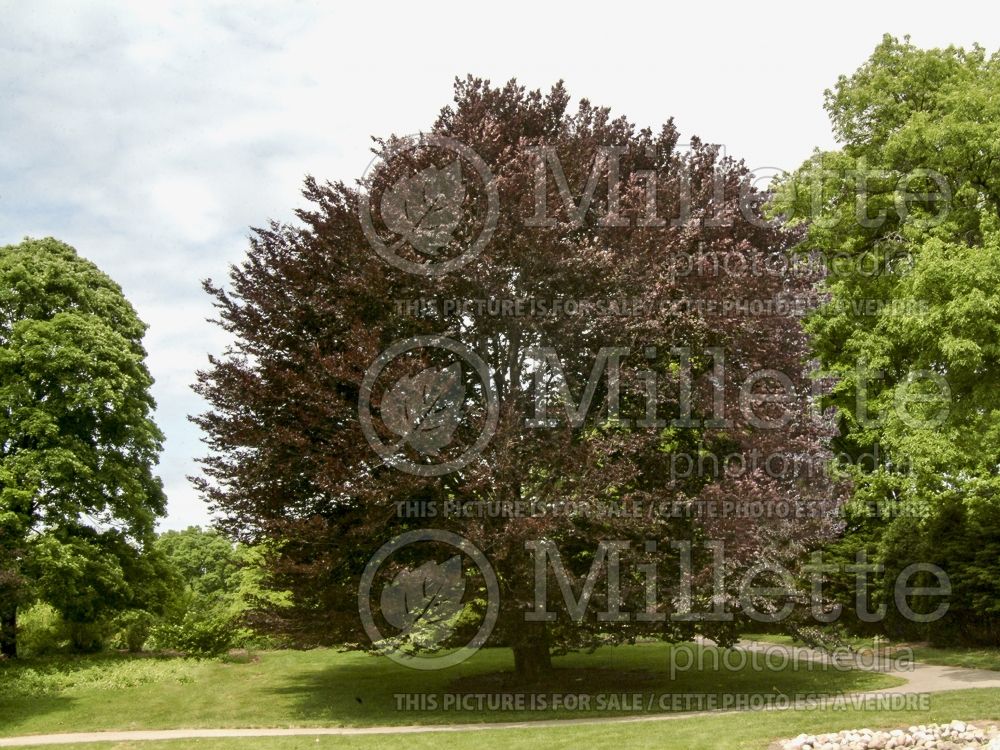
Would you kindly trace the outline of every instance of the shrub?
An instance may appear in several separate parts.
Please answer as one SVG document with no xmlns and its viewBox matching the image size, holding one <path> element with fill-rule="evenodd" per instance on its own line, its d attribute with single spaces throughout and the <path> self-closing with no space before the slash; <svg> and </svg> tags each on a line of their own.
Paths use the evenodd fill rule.
<svg viewBox="0 0 1000 750">
<path fill-rule="evenodd" d="M 57 610 L 47 604 L 39 603 L 20 612 L 18 618 L 18 651 L 21 656 L 44 656 L 68 651 L 71 643 L 69 628 Z"/>
<path fill-rule="evenodd" d="M 150 613 L 143 610 L 131 610 L 120 615 L 115 619 L 114 624 L 116 631 L 111 640 L 111 647 L 118 649 L 125 649 L 132 653 L 138 653 L 143 650 L 152 633 L 157 618 Z"/>
<path fill-rule="evenodd" d="M 98 653 L 104 650 L 107 644 L 109 627 L 106 621 L 99 621 L 95 622 L 67 622 L 72 650 L 76 653 Z"/>
<path fill-rule="evenodd" d="M 230 618 L 216 615 L 199 616 L 189 613 L 177 623 L 164 623 L 155 627 L 152 633 L 152 639 L 158 649 L 175 650 L 196 658 L 211 658 L 219 656 L 233 648 L 236 629 L 234 624 Z"/>
</svg>

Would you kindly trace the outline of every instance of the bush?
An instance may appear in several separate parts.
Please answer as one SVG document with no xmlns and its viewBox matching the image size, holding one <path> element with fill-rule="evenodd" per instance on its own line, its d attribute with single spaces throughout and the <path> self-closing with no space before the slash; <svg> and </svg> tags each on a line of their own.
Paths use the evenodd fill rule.
<svg viewBox="0 0 1000 750">
<path fill-rule="evenodd" d="M 96 622 L 67 622 L 72 652 L 86 654 L 99 653 L 105 649 L 109 633 L 109 625 L 105 622 L 100 621 Z"/>
<path fill-rule="evenodd" d="M 43 656 L 66 652 L 70 649 L 71 639 L 69 628 L 57 610 L 47 604 L 39 603 L 18 613 L 18 651 L 21 656 Z"/>
<path fill-rule="evenodd" d="M 113 648 L 127 650 L 132 653 L 139 653 L 143 650 L 152 633 L 157 618 L 150 613 L 142 610 L 131 610 L 120 615 L 115 619 L 114 624 L 116 631 L 110 642 Z"/>
<path fill-rule="evenodd" d="M 158 649 L 175 650 L 195 658 L 213 658 L 226 653 L 234 646 L 235 626 L 230 618 L 219 616 L 196 616 L 189 613 L 178 623 L 164 623 L 155 627 L 152 633 L 152 639 Z"/>
<path fill-rule="evenodd" d="M 78 622 L 68 621 L 53 607 L 46 603 L 38 603 L 18 613 L 18 650 L 20 655 L 32 657 L 66 653 L 97 653 L 104 650 L 108 643 L 112 628 L 107 621 L 89 622 Z"/>
</svg>

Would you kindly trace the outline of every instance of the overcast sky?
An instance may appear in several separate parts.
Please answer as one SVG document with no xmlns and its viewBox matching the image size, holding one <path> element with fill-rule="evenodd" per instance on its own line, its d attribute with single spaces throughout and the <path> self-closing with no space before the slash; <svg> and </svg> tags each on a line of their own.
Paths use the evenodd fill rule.
<svg viewBox="0 0 1000 750">
<path fill-rule="evenodd" d="M 203 408 L 190 389 L 194 371 L 222 347 L 222 335 L 204 320 L 212 311 L 199 280 L 225 277 L 228 265 L 244 256 L 248 226 L 292 218 L 303 175 L 353 181 L 370 161 L 370 136 L 426 130 L 450 99 L 453 78 L 471 73 L 500 83 L 513 77 L 534 89 L 565 79 L 569 92 L 627 116 L 639 126 L 657 126 L 673 115 L 684 137 L 695 133 L 755 167 L 794 168 L 816 147 L 833 147 L 821 92 L 862 63 L 885 32 L 910 36 L 920 46 L 983 44 L 990 52 L 1000 47 L 1000 10 L 977 2 L 836 2 L 814 12 L 808 3 L 598 3 L 494 2 L 489 4 L 412 2 L 296 3 L 59 3 L 0 1 L 0 245 L 49 234 L 68 242 L 117 280 L 150 328 L 146 340 L 160 425 L 168 436 L 160 468 L 170 500 L 166 529 L 210 521 L 206 508 L 187 481 L 203 448 L 186 416 Z"/>
</svg>

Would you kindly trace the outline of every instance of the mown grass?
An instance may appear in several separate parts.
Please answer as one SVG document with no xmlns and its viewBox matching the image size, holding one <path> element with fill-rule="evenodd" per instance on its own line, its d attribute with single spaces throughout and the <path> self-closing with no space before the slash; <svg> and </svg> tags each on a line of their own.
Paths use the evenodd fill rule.
<svg viewBox="0 0 1000 750">
<path fill-rule="evenodd" d="M 816 663 L 775 671 L 756 669 L 749 663 L 736 670 L 690 669 L 670 675 L 671 645 L 647 643 L 555 657 L 554 665 L 563 671 L 537 690 L 553 694 L 629 696 L 629 706 L 593 702 L 588 708 L 548 704 L 544 711 L 514 705 L 507 711 L 467 704 L 459 709 L 444 705 L 445 694 L 511 692 L 502 674 L 513 667 L 508 649 L 485 649 L 460 666 L 435 672 L 422 672 L 397 665 L 383 657 L 329 650 L 267 652 L 250 661 L 197 661 L 175 658 L 92 657 L 60 661 L 33 661 L 0 665 L 0 735 L 138 729 L 390 725 L 505 721 L 610 716 L 675 708 L 669 696 L 704 696 L 832 694 L 868 690 L 900 683 L 897 678 L 866 672 L 837 670 Z M 435 695 L 437 704 L 406 705 L 396 698 L 403 693 Z M 722 651 L 686 645 L 713 667 Z"/>
<path fill-rule="evenodd" d="M 914 660 L 930 664 L 981 669 L 1000 671 L 1000 649 L 993 649 L 955 648 L 945 649 L 922 646 L 913 646 Z"/>
<path fill-rule="evenodd" d="M 1000 671 L 1000 648 L 937 648 L 921 644 L 911 644 L 900 642 L 891 642 L 886 639 L 879 639 L 879 649 L 907 646 L 911 649 L 914 660 L 928 664 Z M 805 645 L 789 636 L 781 634 L 746 634 L 745 639 L 785 645 Z M 846 644 L 858 649 L 874 649 L 874 640 L 870 638 L 855 638 L 843 639 Z"/>
<path fill-rule="evenodd" d="M 70 750 L 185 750 L 190 747 L 206 750 L 329 750 L 375 750 L 404 747 L 408 750 L 434 750 L 443 747 L 459 750 L 476 750 L 485 747 L 495 750 L 517 750 L 542 747 L 548 750 L 619 750 L 624 747 L 639 750 L 763 750 L 777 739 L 791 737 L 803 732 L 813 733 L 863 727 L 878 728 L 904 727 L 916 723 L 945 722 L 959 717 L 988 723 L 1000 721 L 1000 689 L 980 689 L 957 691 L 930 695 L 927 709 L 870 712 L 856 709 L 831 709 L 755 712 L 654 721 L 476 731 L 459 733 L 420 733 L 400 735 L 340 736 L 308 736 L 281 738 L 191 739 L 162 742 L 93 743 L 64 746 Z"/>
</svg>

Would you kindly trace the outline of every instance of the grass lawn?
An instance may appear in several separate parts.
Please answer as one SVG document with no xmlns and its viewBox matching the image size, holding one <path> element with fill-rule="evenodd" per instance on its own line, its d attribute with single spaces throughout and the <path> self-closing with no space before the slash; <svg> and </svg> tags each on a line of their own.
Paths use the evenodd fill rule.
<svg viewBox="0 0 1000 750">
<path fill-rule="evenodd" d="M 899 684 L 898 678 L 866 672 L 837 670 L 818 665 L 778 671 L 760 671 L 747 667 L 740 671 L 681 671 L 672 680 L 668 666 L 672 647 L 662 642 L 601 649 L 592 654 L 572 654 L 554 659 L 555 668 L 563 670 L 552 684 L 540 686 L 543 693 L 642 695 L 639 706 L 592 705 L 589 711 L 549 707 L 545 710 L 446 709 L 442 704 L 444 694 L 512 692 L 497 673 L 513 668 L 510 649 L 486 649 L 458 667 L 434 672 L 416 671 L 364 653 L 327 650 L 266 652 L 249 661 L 197 661 L 175 658 L 111 656 L 17 662 L 0 665 L 0 735 L 135 729 L 389 725 L 550 719 L 660 711 L 663 695 L 786 694 L 830 694 L 858 691 Z M 433 694 L 440 703 L 422 710 L 400 710 L 394 693 Z M 708 662 L 719 650 L 704 649 Z M 649 695 L 655 699 L 651 709 L 646 707 Z"/>
<path fill-rule="evenodd" d="M 1000 671 L 1000 649 L 992 648 L 936 648 L 920 644 L 894 644 L 882 638 L 880 646 L 907 645 L 911 648 L 916 661 L 929 664 Z M 745 634 L 744 639 L 787 645 L 804 645 L 787 635 L 771 634 Z M 856 648 L 873 648 L 873 638 L 847 638 L 844 642 Z"/>
<path fill-rule="evenodd" d="M 947 649 L 936 648 L 925 646 L 913 646 L 914 659 L 924 663 L 959 667 L 976 668 L 1000 671 L 1000 649 L 951 648 Z"/>
<path fill-rule="evenodd" d="M 764 750 L 772 741 L 806 732 L 836 731 L 849 728 L 889 728 L 917 723 L 944 722 L 956 718 L 1000 721 L 1000 689 L 982 689 L 950 692 L 930 696 L 930 711 L 881 711 L 875 713 L 858 710 L 773 711 L 635 723 L 482 731 L 442 735 L 433 733 L 355 737 L 310 737 L 212 740 L 181 740 L 166 742 L 99 743 L 62 746 L 74 750 L 183 750 L 192 747 L 204 750 L 304 750 L 308 748 L 350 750 L 373 750 L 403 746 L 410 750 L 434 750 L 443 746 L 459 750 L 477 750 L 483 747 L 498 750 L 544 747 L 548 750 L 596 750 L 628 748 L 642 750 Z"/>
</svg>

